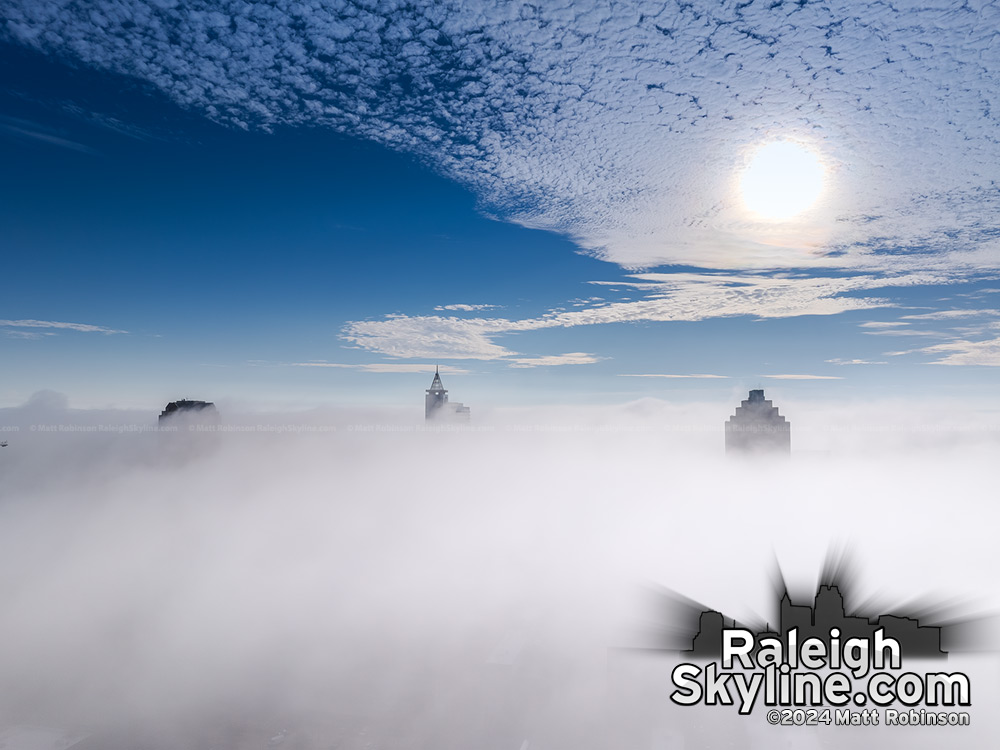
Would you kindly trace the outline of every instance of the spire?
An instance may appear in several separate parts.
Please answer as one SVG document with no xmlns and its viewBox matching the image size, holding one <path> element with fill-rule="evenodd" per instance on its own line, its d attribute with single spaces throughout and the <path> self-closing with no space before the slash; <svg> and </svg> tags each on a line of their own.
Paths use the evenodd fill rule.
<svg viewBox="0 0 1000 750">
<path fill-rule="evenodd" d="M 442 382 L 440 378 L 438 365 L 435 369 L 435 374 L 430 388 L 428 389 L 428 393 L 445 392 Z"/>
</svg>

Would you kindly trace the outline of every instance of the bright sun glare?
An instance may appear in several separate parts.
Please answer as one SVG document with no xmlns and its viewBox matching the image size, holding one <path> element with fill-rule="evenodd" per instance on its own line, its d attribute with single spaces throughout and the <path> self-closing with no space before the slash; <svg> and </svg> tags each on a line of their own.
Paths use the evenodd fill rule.
<svg viewBox="0 0 1000 750">
<path fill-rule="evenodd" d="M 761 147 L 756 153 L 741 177 L 740 187 L 745 206 L 752 212 L 762 218 L 775 221 L 790 219 L 813 205 L 823 189 L 824 169 L 816 155 L 804 146 L 788 141 L 777 141 Z"/>
</svg>

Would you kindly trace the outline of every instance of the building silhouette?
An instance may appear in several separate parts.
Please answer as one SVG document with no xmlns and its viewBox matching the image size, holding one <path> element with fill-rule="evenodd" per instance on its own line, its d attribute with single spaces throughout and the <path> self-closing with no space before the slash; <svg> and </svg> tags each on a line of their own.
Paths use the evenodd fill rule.
<svg viewBox="0 0 1000 750">
<path fill-rule="evenodd" d="M 765 400 L 763 389 L 750 390 L 748 399 L 744 400 L 725 424 L 725 448 L 727 453 L 742 454 L 769 453 L 790 453 L 790 425 L 770 400 Z"/>
<path fill-rule="evenodd" d="M 158 418 L 158 424 L 162 427 L 171 421 L 176 420 L 194 424 L 218 424 L 222 421 L 218 411 L 212 402 L 183 399 L 168 403 Z"/>
<path fill-rule="evenodd" d="M 434 377 L 430 388 L 426 390 L 425 403 L 425 420 L 430 421 L 435 420 L 465 422 L 471 421 L 471 409 L 463 404 L 455 402 L 449 402 L 448 392 L 443 386 L 437 366 Z"/>
<path fill-rule="evenodd" d="M 787 643 L 789 630 L 797 629 L 799 644 L 808 638 L 818 638 L 826 642 L 829 638 L 831 628 L 839 628 L 841 642 L 851 638 L 872 639 L 876 630 L 883 627 L 886 636 L 899 641 L 903 657 L 938 658 L 946 656 L 941 647 L 941 628 L 936 626 L 922 626 L 916 618 L 884 614 L 873 617 L 846 615 L 843 596 L 837 584 L 819 586 L 812 605 L 793 605 L 786 589 L 779 602 L 779 619 L 777 632 L 767 629 L 755 633 L 757 641 L 765 637 L 779 638 Z M 721 655 L 722 629 L 740 627 L 736 622 L 713 610 L 707 610 L 701 613 L 698 632 L 693 639 L 689 654 L 703 658 L 717 658 Z"/>
</svg>

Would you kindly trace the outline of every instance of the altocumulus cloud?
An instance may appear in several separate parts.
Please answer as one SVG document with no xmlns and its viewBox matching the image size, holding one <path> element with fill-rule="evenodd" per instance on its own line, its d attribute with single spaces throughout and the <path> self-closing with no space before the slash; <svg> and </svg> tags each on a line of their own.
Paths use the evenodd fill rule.
<svg viewBox="0 0 1000 750">
<path fill-rule="evenodd" d="M 889 306 L 887 298 L 843 297 L 842 293 L 905 284 L 952 283 L 990 275 L 1000 266 L 1000 142 L 997 138 L 996 93 L 1000 88 L 1000 7 L 990 2 L 892 4 L 833 2 L 605 3 L 423 2 L 199 2 L 99 0 L 83 5 L 63 0 L 0 0 L 5 20 L 0 39 L 152 83 L 180 104 L 233 127 L 268 129 L 281 125 L 320 125 L 412 154 L 475 191 L 485 212 L 522 225 L 563 233 L 592 255 L 633 270 L 672 264 L 723 270 L 792 269 L 795 275 L 750 279 L 760 293 L 756 300 L 734 288 L 716 295 L 712 310 L 692 309 L 691 295 L 705 290 L 702 278 L 679 275 L 670 290 L 632 285 L 647 297 L 629 304 L 599 302 L 529 320 L 405 316 L 347 324 L 344 336 L 364 348 L 397 357 L 517 358 L 517 354 L 494 341 L 500 335 L 539 328 L 637 320 L 686 320 L 746 314 L 769 318 Z M 737 195 L 738 175 L 759 145 L 775 139 L 800 140 L 820 157 L 828 180 L 820 202 L 794 222 L 766 225 L 746 214 Z M 481 305 L 444 305 L 437 312 L 481 313 Z"/>
<path fill-rule="evenodd" d="M 598 256 L 633 268 L 678 262 L 706 267 L 834 265 L 885 267 L 884 250 L 966 262 L 996 236 L 1000 145 L 996 138 L 996 91 L 1000 89 L 1000 8 L 991 2 L 889 4 L 846 2 L 597 3 L 357 2 L 177 2 L 3 0 L 4 39 L 151 82 L 178 102 L 220 122 L 265 129 L 284 124 L 319 124 L 416 154 L 478 192 L 485 209 L 521 224 L 561 231 Z M 802 234 L 763 232 L 742 216 L 734 194 L 735 174 L 756 145 L 775 137 L 807 141 L 826 163 L 831 189 Z"/>
</svg>

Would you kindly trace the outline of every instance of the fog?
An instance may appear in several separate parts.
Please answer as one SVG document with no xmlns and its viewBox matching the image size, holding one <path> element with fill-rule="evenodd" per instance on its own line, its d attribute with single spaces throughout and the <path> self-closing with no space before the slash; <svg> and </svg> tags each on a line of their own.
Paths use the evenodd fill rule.
<svg viewBox="0 0 1000 750">
<path fill-rule="evenodd" d="M 722 452 L 722 425 L 736 404 L 674 404 L 650 399 L 620 406 L 480 410 L 468 427 L 427 427 L 413 410 L 319 410 L 289 414 L 222 411 L 223 426 L 211 432 L 184 423 L 176 432 L 155 432 L 155 413 L 75 410 L 50 394 L 0 414 L 0 524 L 0 727 L 20 727 L 11 748 L 28 746 L 24 727 L 47 727 L 88 747 L 547 748 L 840 747 L 851 729 L 766 726 L 761 708 L 748 717 L 724 706 L 684 708 L 672 705 L 668 656 L 626 654 L 629 627 L 645 617 L 640 592 L 647 586 L 664 586 L 733 617 L 756 621 L 773 618 L 772 570 L 776 559 L 792 591 L 814 588 L 830 546 L 849 545 L 858 571 L 847 604 L 941 602 L 951 616 L 993 612 L 998 608 L 995 465 L 1000 445 L 997 411 L 945 404 L 776 402 L 793 423 L 791 457 L 737 461 Z M 951 655 L 947 670 L 966 670 L 973 684 L 972 727 L 868 727 L 848 735 L 858 747 L 985 747 L 1000 727 L 991 705 L 1000 694 L 998 658 L 988 653 Z"/>
</svg>

